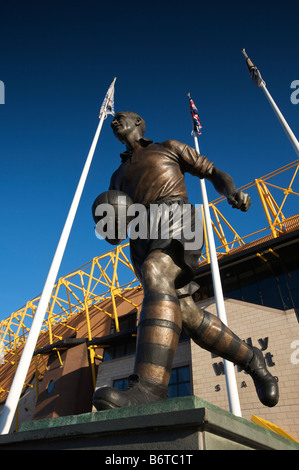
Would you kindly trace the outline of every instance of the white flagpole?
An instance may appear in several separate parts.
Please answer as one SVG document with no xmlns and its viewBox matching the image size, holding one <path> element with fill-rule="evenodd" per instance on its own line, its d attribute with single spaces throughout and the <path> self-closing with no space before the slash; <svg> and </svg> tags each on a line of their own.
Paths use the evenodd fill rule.
<svg viewBox="0 0 299 470">
<path fill-rule="evenodd" d="M 298 157 L 299 155 L 299 145 L 298 141 L 278 107 L 275 102 L 267 88 L 265 82 L 262 78 L 260 73 L 256 66 L 252 62 L 247 55 L 245 49 L 243 49 L 242 52 L 246 60 L 247 65 L 252 78 L 256 86 L 262 89 L 265 95 L 277 117 L 282 126 L 294 149 Z"/>
<path fill-rule="evenodd" d="M 213 233 L 206 188 L 204 179 L 200 179 L 204 212 L 207 234 L 212 276 L 215 299 L 217 315 L 220 320 L 227 326 L 227 319 L 225 307 L 222 287 L 215 243 Z M 227 390 L 230 412 L 236 416 L 242 416 L 238 392 L 235 372 L 233 363 L 224 359 L 223 359 L 225 375 Z M 195 146 L 196 151 L 200 154 L 198 139 L 194 131 L 193 133 Z"/>
<path fill-rule="evenodd" d="M 35 349 L 47 308 L 60 266 L 69 236 L 79 203 L 93 157 L 104 120 L 107 115 L 107 108 L 109 104 L 109 99 L 113 96 L 115 77 L 106 95 L 104 110 L 99 115 L 100 120 L 82 172 L 65 224 L 48 274 L 32 324 L 29 334 L 8 395 L 0 417 L 0 434 L 5 434 L 9 433 L 10 429 L 18 403 L 26 377 Z"/>
</svg>

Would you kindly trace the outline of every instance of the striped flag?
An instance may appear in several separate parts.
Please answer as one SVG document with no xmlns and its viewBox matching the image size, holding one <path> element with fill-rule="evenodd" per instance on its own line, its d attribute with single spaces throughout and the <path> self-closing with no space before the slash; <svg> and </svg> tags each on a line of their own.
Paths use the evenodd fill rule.
<svg viewBox="0 0 299 470">
<path fill-rule="evenodd" d="M 193 126 L 193 133 L 200 135 L 201 135 L 200 129 L 202 128 L 199 118 L 198 111 L 192 99 L 191 98 L 190 94 L 188 94 L 190 107 L 191 114 L 192 118 Z"/>
</svg>

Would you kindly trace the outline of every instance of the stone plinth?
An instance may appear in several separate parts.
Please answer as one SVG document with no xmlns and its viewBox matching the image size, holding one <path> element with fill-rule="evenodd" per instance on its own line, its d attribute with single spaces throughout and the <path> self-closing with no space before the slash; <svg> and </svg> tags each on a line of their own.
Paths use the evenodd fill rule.
<svg viewBox="0 0 299 470">
<path fill-rule="evenodd" d="M 235 416 L 196 397 L 192 396 L 165 400 L 149 404 L 106 411 L 41 420 L 24 423 L 18 433 L 0 436 L 0 450 L 10 449 L 45 450 L 57 449 L 66 450 L 87 450 L 124 451 L 138 450 L 188 452 L 203 450 L 299 450 L 299 444 L 278 435 L 256 424 Z"/>
</svg>

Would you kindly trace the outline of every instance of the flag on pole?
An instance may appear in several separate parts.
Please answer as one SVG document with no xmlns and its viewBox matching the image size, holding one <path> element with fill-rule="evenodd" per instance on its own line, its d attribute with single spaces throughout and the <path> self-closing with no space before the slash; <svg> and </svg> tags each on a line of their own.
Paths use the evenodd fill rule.
<svg viewBox="0 0 299 470">
<path fill-rule="evenodd" d="M 100 117 L 102 113 L 108 114 L 115 115 L 114 108 L 114 86 L 116 79 L 115 77 L 109 88 L 106 94 L 101 107 L 100 112 Z"/>
<path fill-rule="evenodd" d="M 253 63 L 246 53 L 245 49 L 243 49 L 242 52 L 246 59 L 246 63 L 250 76 L 257 87 L 260 87 L 265 84 L 264 80 L 263 80 L 260 72 L 256 66 Z"/>
<path fill-rule="evenodd" d="M 192 133 L 194 133 L 200 135 L 201 135 L 200 129 L 202 128 L 199 118 L 198 110 L 197 109 L 192 99 L 191 98 L 190 93 L 188 94 L 189 100 L 190 108 L 192 119 L 193 125 L 193 129 Z"/>
<path fill-rule="evenodd" d="M 299 143 L 296 137 L 284 117 L 274 100 L 267 88 L 265 81 L 263 80 L 259 71 L 248 56 L 244 48 L 242 52 L 246 60 L 246 64 L 250 75 L 254 82 L 257 87 L 261 88 L 270 104 L 279 121 L 283 128 L 295 151 L 298 157 L 299 155 Z"/>
</svg>

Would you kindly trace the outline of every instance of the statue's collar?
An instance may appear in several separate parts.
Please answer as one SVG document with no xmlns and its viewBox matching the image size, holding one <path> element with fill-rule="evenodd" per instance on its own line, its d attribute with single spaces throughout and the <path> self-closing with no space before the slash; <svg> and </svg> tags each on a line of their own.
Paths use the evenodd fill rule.
<svg viewBox="0 0 299 470">
<path fill-rule="evenodd" d="M 145 137 L 143 137 L 139 139 L 138 142 L 142 147 L 146 147 L 154 142 L 151 140 Z M 132 156 L 133 152 L 128 150 L 126 150 L 126 151 L 120 154 L 120 155 L 122 162 L 124 162 L 129 158 Z"/>
<path fill-rule="evenodd" d="M 145 137 L 141 137 L 143 138 L 140 138 L 138 142 L 139 142 L 141 146 L 145 147 L 153 143 L 153 140 L 151 140 Z"/>
</svg>

